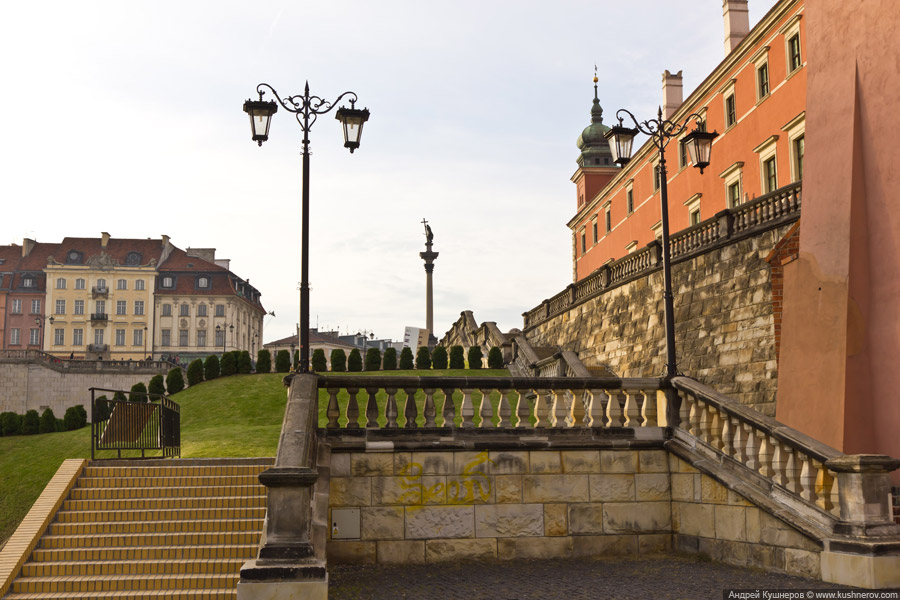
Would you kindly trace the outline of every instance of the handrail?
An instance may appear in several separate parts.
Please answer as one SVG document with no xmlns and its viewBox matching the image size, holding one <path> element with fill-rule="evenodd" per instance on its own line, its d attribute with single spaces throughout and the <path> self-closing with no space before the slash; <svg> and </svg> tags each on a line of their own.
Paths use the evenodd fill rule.
<svg viewBox="0 0 900 600">
<path fill-rule="evenodd" d="M 164 361 L 130 360 L 95 360 L 62 358 L 39 350 L 29 349 L 31 350 L 0 350 L 0 362 L 11 361 L 19 361 L 39 363 L 60 372 L 86 372 L 109 371 L 131 371 L 144 370 L 158 372 L 167 370 L 170 365 Z"/>
</svg>

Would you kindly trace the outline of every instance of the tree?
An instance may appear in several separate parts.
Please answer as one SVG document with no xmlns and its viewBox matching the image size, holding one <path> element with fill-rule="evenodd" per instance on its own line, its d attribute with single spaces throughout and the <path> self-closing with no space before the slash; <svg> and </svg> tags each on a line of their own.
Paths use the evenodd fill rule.
<svg viewBox="0 0 900 600">
<path fill-rule="evenodd" d="M 318 372 L 323 372 L 327 371 L 327 361 L 325 356 L 324 349 L 318 348 L 313 351 L 312 360 L 312 367 L 313 371 Z"/>
<path fill-rule="evenodd" d="M 148 390 L 151 401 L 158 401 L 161 396 L 165 394 L 165 388 L 163 375 L 159 374 L 152 377 L 149 383 Z M 105 395 L 102 399 L 106 400 Z M 105 401 L 104 404 L 108 404 Z"/>
<path fill-rule="evenodd" d="M 300 354 L 299 349 L 294 351 L 293 360 L 293 365 L 294 371 L 298 371 L 299 364 L 300 360 Z"/>
<path fill-rule="evenodd" d="M 75 430 L 84 427 L 87 422 L 87 416 L 83 405 L 68 407 L 63 418 L 64 429 L 67 431 Z"/>
<path fill-rule="evenodd" d="M 203 381 L 203 373 L 204 369 L 203 360 L 198 358 L 190 362 L 187 371 L 187 375 L 188 385 L 191 386 L 197 385 Z"/>
<path fill-rule="evenodd" d="M 249 351 L 245 350 L 240 352 L 239 357 L 237 363 L 237 369 L 238 373 L 243 374 L 250 374 L 252 370 L 252 363 Z"/>
<path fill-rule="evenodd" d="M 383 356 L 382 369 L 385 370 L 397 370 L 397 356 L 396 349 L 392 347 L 388 347 L 385 351 Z"/>
<path fill-rule="evenodd" d="M 468 357 L 467 355 L 469 369 L 482 369 L 482 364 L 483 354 L 480 346 L 471 346 L 468 351 Z"/>
<path fill-rule="evenodd" d="M 134 402 L 148 402 L 147 391 L 147 387 L 141 382 L 136 382 L 131 388 L 129 396 L 129 401 Z"/>
<path fill-rule="evenodd" d="M 93 418 L 95 422 L 102 422 L 108 420 L 111 413 L 111 409 L 109 401 L 105 395 L 101 395 L 94 400 L 95 406 L 93 413 Z M 151 378 L 151 389 L 153 382 Z M 162 379 L 160 375 L 160 383 Z"/>
<path fill-rule="evenodd" d="M 431 359 L 430 352 L 427 346 L 423 346 L 418 349 L 416 356 L 415 365 L 416 370 L 426 370 L 431 368 Z"/>
<path fill-rule="evenodd" d="M 0 415 L 0 432 L 4 436 L 9 436 L 21 434 L 21 417 L 17 414 L 13 412 L 5 412 Z"/>
<path fill-rule="evenodd" d="M 290 371 L 291 365 L 290 352 L 285 349 L 277 351 L 275 363 L 275 368 L 276 372 L 281 373 L 286 373 Z"/>
<path fill-rule="evenodd" d="M 442 346 L 436 346 L 433 351 L 431 357 L 433 369 L 447 369 L 448 365 L 448 355 L 446 349 Z"/>
<path fill-rule="evenodd" d="M 256 370 L 257 373 L 267 373 L 271 372 L 272 367 L 271 352 L 267 349 L 262 349 L 258 351 Z"/>
<path fill-rule="evenodd" d="M 381 369 L 381 363 L 382 359 L 380 350 L 374 347 L 367 350 L 365 360 L 365 371 L 377 371 Z"/>
<path fill-rule="evenodd" d="M 209 355 L 205 361 L 204 366 L 204 380 L 211 380 L 220 377 L 220 362 L 217 355 Z"/>
<path fill-rule="evenodd" d="M 331 368 L 332 372 L 342 372 L 346 371 L 346 366 L 347 358 L 343 349 L 336 348 L 331 351 Z"/>
<path fill-rule="evenodd" d="M 349 373 L 350 372 L 358 372 L 362 371 L 362 358 L 358 348 L 355 348 L 350 352 L 347 363 Z"/>
<path fill-rule="evenodd" d="M 185 385 L 182 369 L 177 367 L 171 370 L 170 370 L 166 378 L 166 385 L 168 395 L 173 395 L 183 390 Z"/>
<path fill-rule="evenodd" d="M 412 351 L 409 347 L 405 347 L 401 350 L 399 368 L 402 370 L 412 370 L 414 367 L 414 361 Z"/>
<path fill-rule="evenodd" d="M 39 433 L 40 427 L 40 418 L 39 413 L 33 409 L 27 411 L 21 421 L 21 433 L 24 435 L 33 435 Z"/>
<path fill-rule="evenodd" d="M 235 374 L 237 369 L 233 353 L 229 352 L 224 354 L 221 363 L 221 377 L 230 376 Z"/>
<path fill-rule="evenodd" d="M 42 433 L 51 433 L 57 431 L 57 421 L 53 412 L 49 407 L 42 412 L 40 419 L 39 432 Z"/>
<path fill-rule="evenodd" d="M 502 369 L 504 366 L 502 352 L 498 346 L 492 346 L 489 351 L 488 356 L 488 369 Z"/>
<path fill-rule="evenodd" d="M 464 351 L 463 347 L 460 345 L 454 345 L 450 347 L 449 356 L 449 369 L 465 369 Z"/>
</svg>

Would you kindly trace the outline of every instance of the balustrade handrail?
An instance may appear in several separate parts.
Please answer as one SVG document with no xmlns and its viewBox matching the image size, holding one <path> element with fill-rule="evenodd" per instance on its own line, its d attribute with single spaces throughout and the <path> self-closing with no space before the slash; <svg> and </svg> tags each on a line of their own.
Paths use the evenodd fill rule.
<svg viewBox="0 0 900 600">
<path fill-rule="evenodd" d="M 508 377 L 428 376 L 372 376 L 332 375 L 318 376 L 318 385 L 320 389 L 349 387 L 361 389 L 369 388 L 426 389 L 442 390 L 451 388 L 458 389 L 559 390 L 617 389 L 665 389 L 669 387 L 664 378 L 606 378 L 584 377 Z"/>
</svg>

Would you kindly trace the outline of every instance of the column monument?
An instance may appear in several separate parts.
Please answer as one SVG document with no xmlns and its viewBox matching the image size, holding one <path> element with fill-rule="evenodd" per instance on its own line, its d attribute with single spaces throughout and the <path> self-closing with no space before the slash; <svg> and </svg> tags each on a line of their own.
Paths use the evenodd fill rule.
<svg viewBox="0 0 900 600">
<path fill-rule="evenodd" d="M 420 256 L 425 262 L 424 266 L 426 273 L 426 327 L 429 333 L 429 343 L 433 332 L 433 290 L 432 275 L 434 267 L 433 261 L 437 258 L 439 253 L 433 252 L 432 248 L 433 240 L 433 233 L 431 228 L 427 221 L 423 218 L 422 222 L 425 228 L 426 244 L 426 252 L 420 252 Z"/>
</svg>

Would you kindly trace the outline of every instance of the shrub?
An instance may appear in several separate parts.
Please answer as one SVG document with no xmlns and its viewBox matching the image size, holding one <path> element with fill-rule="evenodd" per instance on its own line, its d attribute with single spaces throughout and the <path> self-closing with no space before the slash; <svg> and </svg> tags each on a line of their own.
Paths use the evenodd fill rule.
<svg viewBox="0 0 900 600">
<path fill-rule="evenodd" d="M 431 359 L 432 361 L 432 369 L 447 369 L 448 365 L 448 355 L 446 349 L 441 346 L 436 346 L 432 353 Z"/>
<path fill-rule="evenodd" d="M 33 435 L 39 433 L 40 427 L 40 417 L 38 412 L 32 409 L 27 411 L 21 421 L 21 433 L 24 435 Z"/>
<path fill-rule="evenodd" d="M 69 431 L 79 429 L 83 427 L 87 424 L 87 417 L 85 409 L 82 405 L 67 407 L 63 420 L 64 430 Z"/>
<path fill-rule="evenodd" d="M 235 358 L 233 354 L 229 352 L 224 354 L 220 364 L 221 377 L 230 376 L 235 374 L 237 369 L 236 368 Z"/>
<path fill-rule="evenodd" d="M 318 372 L 323 372 L 327 371 L 327 362 L 325 354 L 324 349 L 318 348 L 313 351 L 312 360 L 312 367 L 313 371 Z"/>
<path fill-rule="evenodd" d="M 148 390 L 151 401 L 158 401 L 165 392 L 164 377 L 160 374 L 159 374 L 152 377 L 149 383 Z"/>
<path fill-rule="evenodd" d="M 416 356 L 415 363 L 415 368 L 418 370 L 431 369 L 431 359 L 430 352 L 427 346 L 423 346 L 418 349 Z"/>
<path fill-rule="evenodd" d="M 469 348 L 467 357 L 468 361 L 468 369 L 482 369 L 482 364 L 483 354 L 480 346 L 473 346 Z"/>
<path fill-rule="evenodd" d="M 190 362 L 187 371 L 188 386 L 193 386 L 202 382 L 204 377 L 204 370 L 203 359 L 198 358 Z"/>
<path fill-rule="evenodd" d="M 121 402 L 127 401 L 127 398 L 124 392 L 120 391 L 118 391 L 114 393 L 113 399 L 117 401 L 123 401 Z"/>
<path fill-rule="evenodd" d="M 51 408 L 46 408 L 41 415 L 39 429 L 40 433 L 51 433 L 57 431 L 57 420 Z"/>
<path fill-rule="evenodd" d="M 209 355 L 204 363 L 204 380 L 211 380 L 220 377 L 220 362 L 217 355 Z"/>
<path fill-rule="evenodd" d="M 399 368 L 402 370 L 410 370 L 414 368 L 414 361 L 412 351 L 409 347 L 404 347 L 401 351 L 400 357 Z"/>
<path fill-rule="evenodd" d="M 350 353 L 347 362 L 348 372 L 358 372 L 362 371 L 362 358 L 360 353 L 358 349 L 354 348 Z"/>
<path fill-rule="evenodd" d="M 4 437 L 5 436 L 19 435 L 21 432 L 21 417 L 17 414 L 13 412 L 5 412 L 0 415 L 0 431 Z"/>
<path fill-rule="evenodd" d="M 166 378 L 166 383 L 167 393 L 170 395 L 176 394 L 184 389 L 185 385 L 182 369 L 177 367 L 171 370 L 170 370 Z"/>
<path fill-rule="evenodd" d="M 250 374 L 252 370 L 252 363 L 249 351 L 244 350 L 240 352 L 239 357 L 237 363 L 237 369 L 238 373 L 243 374 Z"/>
<path fill-rule="evenodd" d="M 262 349 L 258 351 L 256 370 L 257 373 L 267 373 L 271 372 L 272 367 L 271 352 L 267 349 Z"/>
<path fill-rule="evenodd" d="M 465 369 L 464 351 L 463 347 L 459 345 L 454 345 L 450 347 L 449 356 L 449 369 Z"/>
<path fill-rule="evenodd" d="M 128 400 L 132 402 L 146 402 L 149 400 L 147 394 L 147 387 L 141 382 L 139 382 L 134 384 L 131 388 Z"/>
<path fill-rule="evenodd" d="M 383 356 L 382 367 L 383 370 L 397 370 L 397 356 L 396 349 L 392 347 L 388 347 L 385 351 Z"/>
<path fill-rule="evenodd" d="M 297 371 L 298 369 L 299 364 L 300 360 L 300 355 L 299 350 L 295 350 L 294 352 L 293 359 L 293 367 L 294 371 Z"/>
<path fill-rule="evenodd" d="M 365 371 L 377 371 L 381 369 L 381 363 L 382 359 L 380 350 L 377 348 L 369 348 L 366 353 L 365 362 Z"/>
<path fill-rule="evenodd" d="M 489 351 L 488 356 L 488 369 L 502 369 L 504 366 L 502 352 L 498 346 L 492 346 Z"/>
<path fill-rule="evenodd" d="M 111 408 L 108 399 L 104 394 L 94 399 L 95 405 L 93 417 L 96 422 L 107 421 L 111 413 Z M 151 378 L 151 389 L 154 381 Z M 162 382 L 161 376 L 158 376 Z"/>
<path fill-rule="evenodd" d="M 275 368 L 276 372 L 281 373 L 286 373 L 290 371 L 290 353 L 287 349 L 283 349 L 278 351 L 275 362 Z"/>
<path fill-rule="evenodd" d="M 334 349 L 331 353 L 331 368 L 332 372 L 342 372 L 346 371 L 346 366 L 347 358 L 343 349 Z"/>
</svg>

